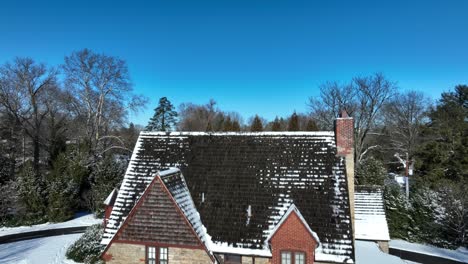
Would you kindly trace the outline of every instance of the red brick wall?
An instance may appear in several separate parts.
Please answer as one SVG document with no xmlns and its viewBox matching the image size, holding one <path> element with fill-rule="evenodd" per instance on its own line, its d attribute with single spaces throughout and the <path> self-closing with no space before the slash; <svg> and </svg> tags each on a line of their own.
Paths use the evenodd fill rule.
<svg viewBox="0 0 468 264">
<path fill-rule="evenodd" d="M 270 241 L 272 249 L 272 264 L 281 264 L 281 251 L 302 252 L 306 253 L 306 264 L 314 264 L 314 254 L 317 242 L 315 240 L 309 232 L 295 212 L 292 212 L 276 232 L 273 236 Z"/>
<path fill-rule="evenodd" d="M 105 213 L 103 223 L 104 221 L 104 228 L 107 224 L 108 219 L 109 220 L 113 207 L 114 206 L 106 205 L 105 209 Z"/>
<path fill-rule="evenodd" d="M 345 156 L 353 152 L 354 130 L 353 123 L 353 119 L 349 117 L 346 113 L 343 113 L 340 118 L 336 119 L 335 124 L 335 130 L 337 150 L 339 156 Z"/>
</svg>

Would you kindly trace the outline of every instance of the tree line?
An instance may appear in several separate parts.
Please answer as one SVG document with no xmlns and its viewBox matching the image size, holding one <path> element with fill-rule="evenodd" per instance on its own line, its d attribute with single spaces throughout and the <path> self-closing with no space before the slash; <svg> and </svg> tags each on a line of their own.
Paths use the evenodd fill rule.
<svg viewBox="0 0 468 264">
<path fill-rule="evenodd" d="M 0 66 L 0 221 L 5 225 L 66 220 L 77 210 L 88 210 L 102 214 L 102 202 L 113 188 L 118 188 L 134 145 L 140 131 L 204 131 L 211 132 L 310 131 L 333 130 L 333 121 L 344 109 L 355 121 L 354 148 L 355 152 L 356 184 L 385 185 L 387 209 L 392 236 L 452 247 L 467 244 L 468 214 L 467 188 L 468 184 L 467 147 L 467 109 L 468 85 L 458 85 L 450 91 L 442 93 L 440 99 L 432 100 L 422 92 L 400 89 L 396 83 L 380 73 L 354 78 L 346 82 L 331 81 L 319 86 L 319 95 L 303 98 L 309 110 L 305 113 L 294 112 L 285 117 L 278 116 L 271 120 L 264 119 L 260 112 L 246 120 L 237 112 L 220 109 L 212 98 L 205 105 L 187 102 L 175 107 L 167 97 L 161 97 L 146 127 L 135 125 L 127 119 L 130 111 L 139 111 L 148 103 L 145 97 L 134 93 L 129 71 L 125 61 L 116 57 L 84 49 L 65 56 L 62 64 L 51 67 L 28 58 L 17 58 Z M 403 175 L 414 170 L 411 180 L 410 196 L 406 197 L 399 186 L 392 185 L 388 172 Z M 431 241 L 428 234 L 437 234 L 437 239 Z"/>
</svg>

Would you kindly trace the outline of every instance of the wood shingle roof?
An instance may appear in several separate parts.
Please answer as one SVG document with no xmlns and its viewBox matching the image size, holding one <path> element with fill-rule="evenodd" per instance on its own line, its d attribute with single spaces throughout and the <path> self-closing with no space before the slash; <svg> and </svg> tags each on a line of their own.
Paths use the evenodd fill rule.
<svg viewBox="0 0 468 264">
<path fill-rule="evenodd" d="M 153 178 L 156 172 L 172 167 L 179 168 L 182 172 L 197 211 L 212 243 L 216 245 L 227 245 L 232 248 L 239 248 L 256 250 L 265 248 L 265 241 L 272 230 L 293 202 L 309 225 L 317 234 L 322 244 L 316 256 L 339 262 L 348 259 L 354 259 L 350 210 L 344 160 L 336 156 L 334 133 L 330 132 L 244 133 L 154 133 L 142 132 L 139 138 L 104 234 L 104 243 L 114 236 L 122 222 Z M 164 183 L 171 189 L 171 182 Z"/>
</svg>

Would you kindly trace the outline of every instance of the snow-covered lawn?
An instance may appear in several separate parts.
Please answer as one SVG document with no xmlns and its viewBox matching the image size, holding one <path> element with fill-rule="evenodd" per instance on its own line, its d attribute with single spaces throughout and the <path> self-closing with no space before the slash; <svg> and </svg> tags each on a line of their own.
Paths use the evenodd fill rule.
<svg viewBox="0 0 468 264">
<path fill-rule="evenodd" d="M 102 223 L 102 219 L 95 218 L 93 214 L 85 214 L 81 213 L 76 215 L 74 219 L 65 222 L 59 223 L 47 223 L 36 225 L 31 226 L 9 227 L 0 227 L 0 236 L 8 235 L 13 234 L 32 231 L 46 230 L 51 229 L 71 227 L 86 226 L 94 225 L 95 224 Z"/>
<path fill-rule="evenodd" d="M 376 243 L 368 241 L 362 241 L 356 240 L 355 243 L 356 263 L 359 264 L 405 264 L 411 263 L 411 262 L 404 260 L 392 255 L 387 254 L 381 251 L 378 247 Z"/>
<path fill-rule="evenodd" d="M 391 248 L 399 249 L 407 251 L 422 253 L 427 255 L 443 257 L 444 258 L 458 261 L 468 263 L 468 249 L 464 248 L 460 248 L 457 250 L 450 250 L 436 247 L 428 245 L 424 245 L 415 243 L 411 243 L 406 241 L 400 240 L 391 240 L 389 244 Z"/>
<path fill-rule="evenodd" d="M 72 235 L 67 235 L 47 237 L 15 242 L 6 244 L 0 244 L 0 263 L 31 264 L 73 264 L 77 262 L 66 259 L 65 254 L 68 247 L 79 238 L 83 234 L 70 234 Z"/>
</svg>

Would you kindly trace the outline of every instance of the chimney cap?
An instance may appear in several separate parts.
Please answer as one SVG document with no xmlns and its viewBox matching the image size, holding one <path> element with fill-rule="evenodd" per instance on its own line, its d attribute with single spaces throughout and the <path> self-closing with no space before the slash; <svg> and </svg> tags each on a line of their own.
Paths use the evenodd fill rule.
<svg viewBox="0 0 468 264">
<path fill-rule="evenodd" d="M 339 117 L 342 118 L 349 118 L 349 116 L 346 110 L 343 109 L 340 114 Z"/>
</svg>

